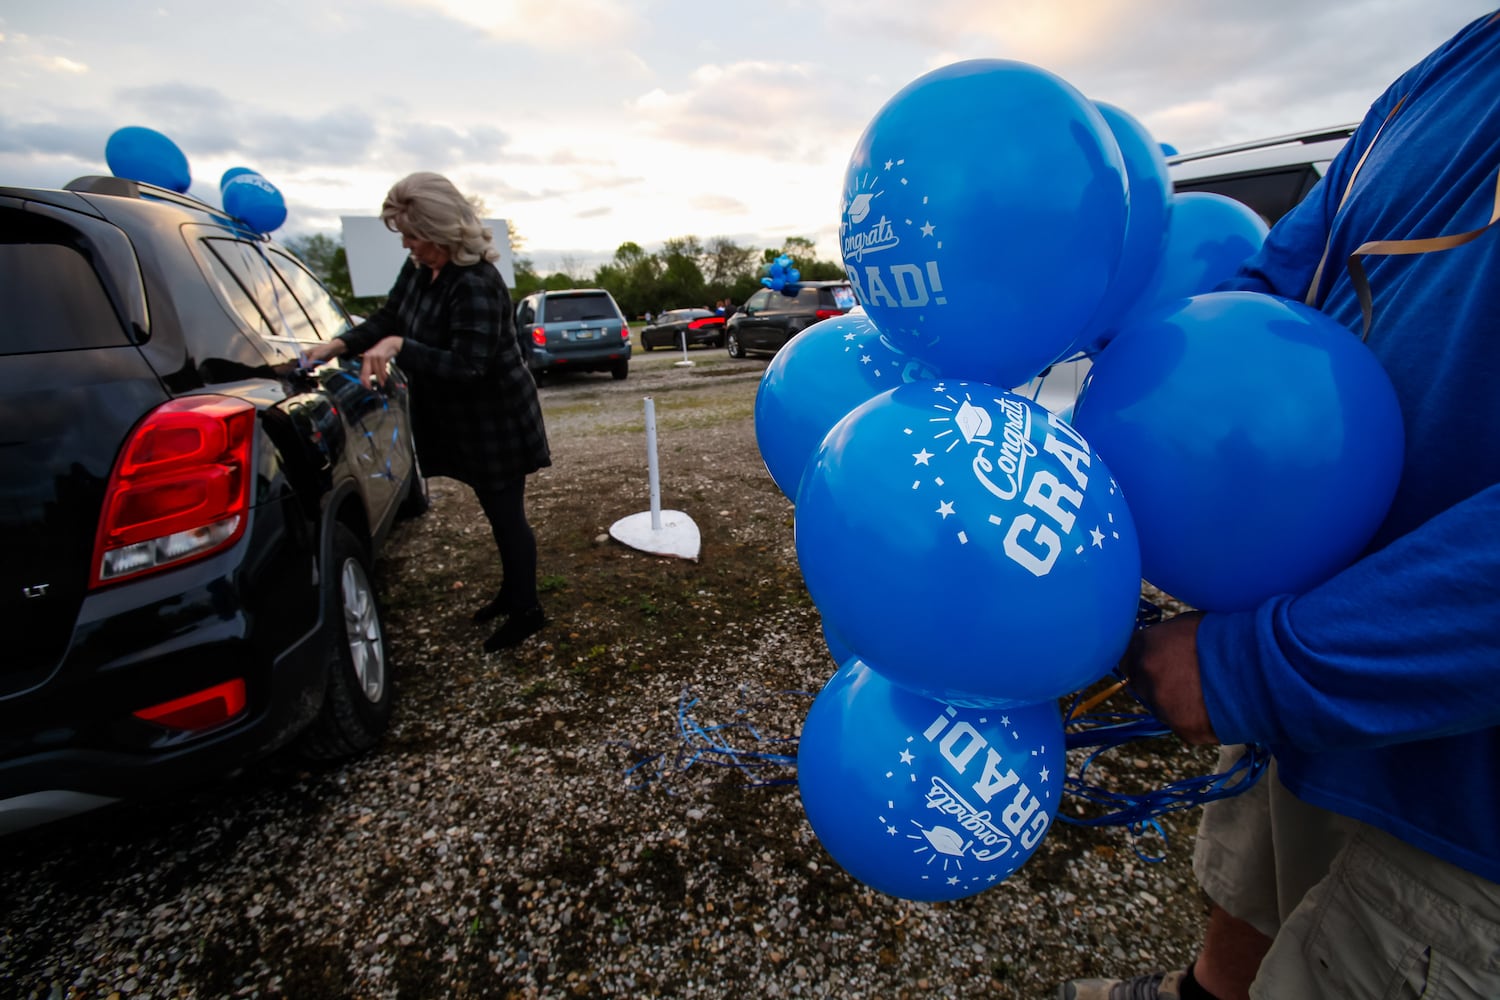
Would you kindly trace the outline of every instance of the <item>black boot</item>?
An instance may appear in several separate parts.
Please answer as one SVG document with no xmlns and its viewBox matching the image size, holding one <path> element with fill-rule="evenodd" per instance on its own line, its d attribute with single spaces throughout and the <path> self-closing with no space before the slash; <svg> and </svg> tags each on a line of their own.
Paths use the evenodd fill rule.
<svg viewBox="0 0 1500 1000">
<path fill-rule="evenodd" d="M 496 593 L 495 597 L 474 612 L 471 620 L 476 623 L 482 623 L 487 622 L 503 614 L 508 613 L 514 610 L 513 602 L 502 591 Z"/>
<path fill-rule="evenodd" d="M 513 612 L 507 619 L 484 643 L 484 651 L 491 652 L 515 647 L 544 627 L 548 622 L 541 606 L 525 610 Z"/>
</svg>

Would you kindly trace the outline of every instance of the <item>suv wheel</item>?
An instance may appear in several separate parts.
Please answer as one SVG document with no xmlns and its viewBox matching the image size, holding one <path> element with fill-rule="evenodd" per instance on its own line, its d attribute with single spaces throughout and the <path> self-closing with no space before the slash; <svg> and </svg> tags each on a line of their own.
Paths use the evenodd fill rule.
<svg viewBox="0 0 1500 1000">
<path fill-rule="evenodd" d="M 373 746 L 387 726 L 393 708 L 385 640 L 379 610 L 371 582 L 366 552 L 350 529 L 338 523 L 333 528 L 332 557 L 323 574 L 326 687 L 322 710 L 302 739 L 301 750 L 305 756 L 324 760 L 351 757 Z"/>
<path fill-rule="evenodd" d="M 725 334 L 725 343 L 728 355 L 732 358 L 741 359 L 745 357 L 745 352 L 736 333 L 732 331 Z"/>
<path fill-rule="evenodd" d="M 611 375 L 614 380 L 623 380 L 627 378 L 628 374 L 628 362 L 621 361 L 614 364 L 611 369 Z"/>
</svg>

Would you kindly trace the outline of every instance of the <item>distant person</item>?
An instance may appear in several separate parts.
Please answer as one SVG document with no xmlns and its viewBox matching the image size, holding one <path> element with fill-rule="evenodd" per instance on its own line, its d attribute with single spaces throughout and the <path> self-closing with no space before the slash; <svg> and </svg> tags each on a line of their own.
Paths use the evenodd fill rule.
<svg viewBox="0 0 1500 1000">
<path fill-rule="evenodd" d="M 409 377 L 413 431 L 424 474 L 457 478 L 473 489 L 489 523 L 500 556 L 502 581 L 495 597 L 472 615 L 479 624 L 506 614 L 505 621 L 483 644 L 491 652 L 516 646 L 547 624 L 537 589 L 537 545 L 524 508 L 526 476 L 552 463 L 537 391 L 518 342 L 510 296 L 493 262 L 499 257 L 489 229 L 483 227 L 469 202 L 447 178 L 419 171 L 397 182 L 386 195 L 381 214 L 387 228 L 399 233 L 409 254 L 384 304 L 361 325 L 306 352 L 310 360 L 322 361 L 348 353 L 362 354 L 361 381 L 384 385 L 393 359 Z"/>
</svg>

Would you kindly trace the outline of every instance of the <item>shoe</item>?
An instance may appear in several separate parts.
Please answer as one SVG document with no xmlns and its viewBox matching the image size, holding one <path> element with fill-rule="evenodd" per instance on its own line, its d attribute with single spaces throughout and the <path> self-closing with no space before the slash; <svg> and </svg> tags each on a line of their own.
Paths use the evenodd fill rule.
<svg viewBox="0 0 1500 1000">
<path fill-rule="evenodd" d="M 540 606 L 527 610 L 513 612 L 501 626 L 485 641 L 483 648 L 487 653 L 515 647 L 544 627 L 549 622 Z"/>
<path fill-rule="evenodd" d="M 1159 972 L 1135 977 L 1128 980 L 1108 979 L 1096 979 L 1076 980 L 1064 984 L 1059 988 L 1058 1000 L 1180 1000 L 1181 985 L 1186 977 L 1186 970 L 1163 973 Z"/>
<path fill-rule="evenodd" d="M 471 619 L 475 623 L 485 623 L 501 615 L 515 610 L 510 599 L 501 593 L 497 593 L 495 597 L 474 612 Z"/>
</svg>

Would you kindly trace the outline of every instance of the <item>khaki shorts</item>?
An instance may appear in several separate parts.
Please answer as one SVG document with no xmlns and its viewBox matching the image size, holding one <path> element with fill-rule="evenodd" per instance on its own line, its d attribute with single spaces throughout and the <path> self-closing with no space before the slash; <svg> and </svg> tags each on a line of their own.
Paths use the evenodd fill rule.
<svg viewBox="0 0 1500 1000">
<path fill-rule="evenodd" d="M 1275 939 L 1250 991 L 1256 1000 L 1346 997 L 1493 1000 L 1500 997 L 1500 887 L 1410 846 L 1372 827 L 1300 802 L 1279 782 L 1273 762 L 1270 772 L 1247 793 L 1205 806 L 1194 856 L 1194 870 L 1204 890 L 1217 905 Z M 1234 747 L 1224 749 L 1220 766 L 1231 763 L 1242 750 Z"/>
</svg>

